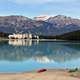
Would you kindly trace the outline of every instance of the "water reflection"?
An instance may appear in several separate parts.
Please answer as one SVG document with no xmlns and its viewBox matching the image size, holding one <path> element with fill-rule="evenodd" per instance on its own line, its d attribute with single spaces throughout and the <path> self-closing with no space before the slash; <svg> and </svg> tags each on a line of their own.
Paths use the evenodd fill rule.
<svg viewBox="0 0 80 80">
<path fill-rule="evenodd" d="M 0 42 L 0 60 L 15 61 L 26 61 L 31 60 L 35 61 L 39 63 L 52 63 L 56 62 L 58 63 L 62 63 L 73 60 L 80 59 L 80 44 L 72 42 L 58 42 L 60 41 L 56 42 L 43 42 L 28 40 L 18 40 L 20 41 L 16 40 L 9 40 L 8 42 L 6 41 Z"/>
<path fill-rule="evenodd" d="M 15 39 L 14 40 L 10 39 L 8 43 L 9 45 L 20 46 L 32 46 L 33 40 L 32 39 L 28 40 Z M 38 44 L 39 42 L 39 40 L 35 40 L 35 44 Z"/>
</svg>

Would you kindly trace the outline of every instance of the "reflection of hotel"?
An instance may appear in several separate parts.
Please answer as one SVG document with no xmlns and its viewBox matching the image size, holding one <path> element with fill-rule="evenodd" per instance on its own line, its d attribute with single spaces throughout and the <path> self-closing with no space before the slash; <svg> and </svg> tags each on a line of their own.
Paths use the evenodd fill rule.
<svg viewBox="0 0 80 80">
<path fill-rule="evenodd" d="M 32 42 L 33 43 L 32 39 L 28 40 L 26 40 L 14 39 L 15 40 L 10 39 L 8 43 L 9 43 L 9 45 L 22 46 L 32 46 Z M 33 42 L 35 43 L 33 44 L 38 44 L 39 42 L 39 40 L 37 40 Z"/>
<path fill-rule="evenodd" d="M 8 44 L 9 43 L 11 45 L 22 46 L 23 45 L 27 46 L 31 46 L 32 44 L 32 40 L 20 40 L 14 39 L 16 40 L 9 40 Z"/>
</svg>

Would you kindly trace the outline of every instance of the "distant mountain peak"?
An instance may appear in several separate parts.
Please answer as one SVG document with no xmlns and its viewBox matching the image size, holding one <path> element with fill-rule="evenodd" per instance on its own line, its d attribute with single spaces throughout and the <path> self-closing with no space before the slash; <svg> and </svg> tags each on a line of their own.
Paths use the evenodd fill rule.
<svg viewBox="0 0 80 80">
<path fill-rule="evenodd" d="M 25 20 L 32 20 L 29 18 L 24 16 L 16 15 L 11 15 L 9 16 L 0 16 L 0 20 L 10 20 L 8 19 L 13 20 L 20 20 L 24 21 Z"/>
<path fill-rule="evenodd" d="M 68 19 L 69 20 L 73 18 L 62 15 L 58 15 L 56 16 L 52 16 L 48 18 L 51 19 L 51 18 L 54 19 L 58 19 L 62 20 L 63 18 L 63 20 Z"/>
<path fill-rule="evenodd" d="M 73 18 L 62 15 L 56 15 L 58 16 L 50 17 L 50 18 L 46 20 L 46 22 L 53 23 L 59 25 L 59 27 L 62 26 L 63 28 L 64 25 L 68 25 L 73 24 L 80 25 L 80 20 L 78 19 Z"/>
</svg>

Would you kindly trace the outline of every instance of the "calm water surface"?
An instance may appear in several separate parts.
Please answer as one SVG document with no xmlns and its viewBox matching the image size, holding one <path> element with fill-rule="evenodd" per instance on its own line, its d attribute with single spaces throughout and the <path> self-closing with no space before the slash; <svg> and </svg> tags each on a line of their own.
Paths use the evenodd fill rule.
<svg viewBox="0 0 80 80">
<path fill-rule="evenodd" d="M 79 42 L 75 42 L 61 41 L 56 41 L 52 42 L 51 40 L 51 42 L 47 41 L 40 41 L 36 40 L 38 41 L 26 40 L 10 40 L 8 41 L 0 41 L 0 73 L 13 72 L 19 72 L 30 71 L 39 69 L 44 68 L 51 68 L 55 69 L 56 68 L 60 69 L 60 68 L 64 69 L 69 68 L 80 68 L 80 44 Z"/>
</svg>

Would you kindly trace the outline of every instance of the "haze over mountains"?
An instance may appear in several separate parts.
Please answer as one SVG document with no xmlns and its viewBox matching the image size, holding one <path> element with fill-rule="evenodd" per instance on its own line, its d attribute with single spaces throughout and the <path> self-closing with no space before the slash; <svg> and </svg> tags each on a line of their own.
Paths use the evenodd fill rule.
<svg viewBox="0 0 80 80">
<path fill-rule="evenodd" d="M 58 15 L 53 17 L 41 16 L 42 17 L 38 16 L 40 17 L 36 17 L 32 19 L 31 19 L 27 17 L 21 16 L 1 16 L 0 19 L 0 32 L 9 33 L 28 33 L 26 32 L 39 35 L 50 36 L 61 35 L 65 33 L 76 31 L 78 30 L 79 32 L 80 28 L 80 21 L 79 19 L 75 19 L 70 17 L 67 17 L 63 15 Z"/>
</svg>

